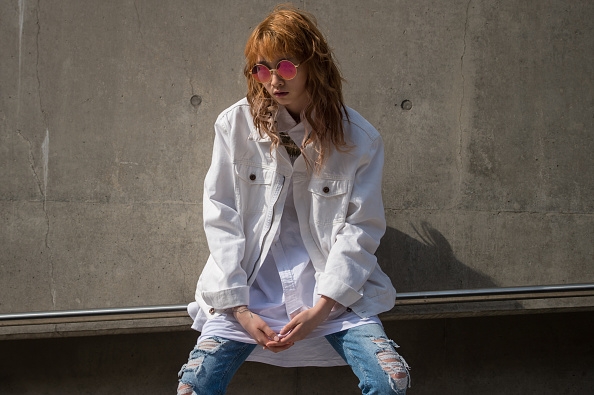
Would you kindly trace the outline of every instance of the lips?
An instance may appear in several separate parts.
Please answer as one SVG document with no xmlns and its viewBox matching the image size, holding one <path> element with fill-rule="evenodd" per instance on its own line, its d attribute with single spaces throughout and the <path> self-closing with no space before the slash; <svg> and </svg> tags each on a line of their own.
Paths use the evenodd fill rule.
<svg viewBox="0 0 594 395">
<path fill-rule="evenodd" d="M 286 92 L 276 91 L 278 92 L 274 92 L 273 95 L 278 98 L 281 98 L 286 96 L 287 94 L 288 96 L 288 92 Z"/>
</svg>

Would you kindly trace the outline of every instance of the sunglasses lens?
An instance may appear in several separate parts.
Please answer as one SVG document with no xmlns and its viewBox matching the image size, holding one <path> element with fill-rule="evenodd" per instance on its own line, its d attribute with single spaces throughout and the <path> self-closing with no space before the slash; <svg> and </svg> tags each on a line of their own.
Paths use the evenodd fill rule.
<svg viewBox="0 0 594 395">
<path fill-rule="evenodd" d="M 259 82 L 264 83 L 268 81 L 270 79 L 271 75 L 270 71 L 266 66 L 258 64 L 259 65 L 255 65 L 252 69 L 252 74 L 253 78 Z"/>
<path fill-rule="evenodd" d="M 294 78 L 296 76 L 297 70 L 295 65 L 291 62 L 287 60 L 283 60 L 277 64 L 277 71 L 280 77 L 281 77 L 286 80 L 290 80 Z"/>
</svg>

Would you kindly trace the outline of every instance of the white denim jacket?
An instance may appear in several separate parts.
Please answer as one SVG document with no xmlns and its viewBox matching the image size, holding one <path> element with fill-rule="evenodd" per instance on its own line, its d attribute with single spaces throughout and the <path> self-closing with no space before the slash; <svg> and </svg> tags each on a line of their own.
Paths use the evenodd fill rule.
<svg viewBox="0 0 594 395">
<path fill-rule="evenodd" d="M 269 250 L 280 223 L 289 181 L 293 177 L 293 194 L 302 237 L 316 272 L 317 293 L 332 298 L 365 319 L 394 307 L 396 292 L 389 278 L 381 269 L 374 254 L 385 231 L 385 218 L 381 193 L 382 171 L 384 155 L 381 136 L 372 125 L 351 108 L 347 109 L 350 121 L 344 121 L 345 140 L 351 149 L 344 152 L 333 150 L 319 175 L 307 168 L 303 155 L 297 157 L 293 167 L 284 146 L 270 152 L 271 142 L 268 137 L 261 137 L 253 123 L 248 101 L 244 98 L 220 114 L 215 123 L 215 136 L 211 166 L 205 178 L 203 203 L 204 223 L 210 255 L 197 284 L 196 301 L 206 318 L 213 318 L 225 309 L 249 303 L 249 290 Z M 305 152 L 307 158 L 314 160 L 316 156 L 315 149 L 307 145 Z"/>
</svg>

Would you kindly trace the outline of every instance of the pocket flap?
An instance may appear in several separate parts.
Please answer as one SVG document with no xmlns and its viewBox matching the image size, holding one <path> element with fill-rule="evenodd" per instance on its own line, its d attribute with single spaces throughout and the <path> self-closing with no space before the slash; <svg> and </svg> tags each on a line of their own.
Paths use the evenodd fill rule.
<svg viewBox="0 0 594 395">
<path fill-rule="evenodd" d="M 272 179 L 272 171 L 264 168 L 240 164 L 235 165 L 235 170 L 238 177 L 248 183 L 255 184 L 270 184 Z"/>
<path fill-rule="evenodd" d="M 331 197 L 341 195 L 347 193 L 349 184 L 349 180 L 324 179 L 320 178 L 312 178 L 308 186 L 308 190 L 312 193 L 321 196 Z"/>
</svg>

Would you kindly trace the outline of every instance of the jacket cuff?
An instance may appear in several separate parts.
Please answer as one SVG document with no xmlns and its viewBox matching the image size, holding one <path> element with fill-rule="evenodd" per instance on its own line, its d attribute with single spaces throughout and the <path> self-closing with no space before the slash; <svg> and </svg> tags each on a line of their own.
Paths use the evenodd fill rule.
<svg viewBox="0 0 594 395">
<path fill-rule="evenodd" d="M 317 279 L 317 290 L 318 294 L 326 296 L 347 307 L 359 300 L 363 296 L 358 291 L 341 281 L 336 277 L 326 273 L 319 273 L 316 275 Z"/>
<path fill-rule="evenodd" d="M 249 286 L 242 286 L 240 287 L 231 288 L 218 291 L 203 291 L 201 294 L 203 300 L 209 305 L 213 307 L 217 310 L 221 310 L 241 305 L 249 305 Z"/>
</svg>

